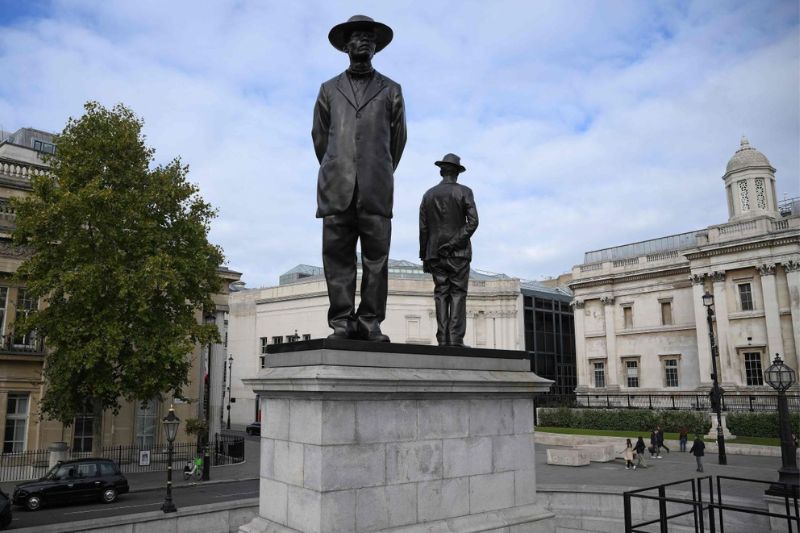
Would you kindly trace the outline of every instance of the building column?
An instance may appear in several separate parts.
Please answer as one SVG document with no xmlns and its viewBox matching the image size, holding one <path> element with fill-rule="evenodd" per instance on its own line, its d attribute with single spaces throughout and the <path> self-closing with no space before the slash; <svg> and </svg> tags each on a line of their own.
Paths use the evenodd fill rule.
<svg viewBox="0 0 800 533">
<path fill-rule="evenodd" d="M 713 281 L 714 307 L 716 327 L 716 335 L 719 357 L 718 363 L 720 375 L 719 378 L 720 384 L 733 385 L 738 381 L 738 374 L 734 373 L 733 355 L 730 350 L 731 344 L 729 337 L 730 331 L 729 320 L 728 316 L 729 312 L 727 301 L 727 293 L 725 285 L 725 272 L 717 271 L 710 274 Z"/>
<path fill-rule="evenodd" d="M 707 274 L 695 274 L 690 277 L 693 283 L 693 303 L 695 319 L 697 346 L 697 367 L 699 379 L 697 383 L 701 386 L 711 386 L 711 373 L 712 369 L 709 336 L 707 321 L 707 310 L 703 304 L 702 298 L 705 291 L 704 284 Z"/>
<path fill-rule="evenodd" d="M 577 374 L 577 388 L 583 389 L 590 387 L 588 367 L 588 362 L 586 358 L 585 342 L 586 342 L 585 336 L 584 311 L 585 303 L 583 300 L 575 299 L 570 303 L 573 307 L 573 313 L 575 336 L 576 370 Z"/>
<path fill-rule="evenodd" d="M 790 260 L 783 264 L 784 269 L 786 273 L 789 295 L 795 354 L 794 368 L 796 372 L 800 372 L 800 258 L 794 260 Z"/>
<path fill-rule="evenodd" d="M 781 334 L 779 305 L 778 300 L 775 274 L 776 268 L 776 264 L 763 264 L 757 268 L 760 275 L 767 333 L 768 354 L 768 360 L 771 361 L 775 354 L 779 352 L 785 359 L 785 351 Z"/>
<path fill-rule="evenodd" d="M 615 314 L 614 300 L 614 296 L 606 296 L 601 298 L 601 301 L 604 305 L 606 344 L 607 364 L 606 387 L 610 389 L 619 389 L 618 364 L 615 328 L 616 326 L 614 314 Z"/>
</svg>

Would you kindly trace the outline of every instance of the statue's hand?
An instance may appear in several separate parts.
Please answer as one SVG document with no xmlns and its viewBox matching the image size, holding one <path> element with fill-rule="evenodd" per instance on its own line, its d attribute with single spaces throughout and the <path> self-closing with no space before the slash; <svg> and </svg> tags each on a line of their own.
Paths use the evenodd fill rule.
<svg viewBox="0 0 800 533">
<path fill-rule="evenodd" d="M 446 257 L 450 256 L 453 250 L 453 246 L 451 244 L 447 243 L 442 245 L 438 248 L 438 255 L 444 257 Z"/>
</svg>

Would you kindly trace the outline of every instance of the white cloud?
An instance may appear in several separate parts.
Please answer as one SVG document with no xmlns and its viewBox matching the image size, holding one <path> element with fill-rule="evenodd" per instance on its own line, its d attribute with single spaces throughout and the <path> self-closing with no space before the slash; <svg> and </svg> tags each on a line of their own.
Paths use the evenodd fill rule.
<svg viewBox="0 0 800 533">
<path fill-rule="evenodd" d="M 438 180 L 433 162 L 447 152 L 458 152 L 469 171 L 460 178 L 475 191 L 482 222 L 474 241 L 475 267 L 529 278 L 565 272 L 589 250 L 691 230 L 724 221 L 727 216 L 721 176 L 743 133 L 768 156 L 778 171 L 778 194 L 800 195 L 800 81 L 797 2 L 658 3 L 630 2 L 399 2 L 365 6 L 359 2 L 108 2 L 55 1 L 30 15 L 0 17 L 0 126 L 8 131 L 25 125 L 57 131 L 92 98 L 108 105 L 123 101 L 145 119 L 148 139 L 162 162 L 180 154 L 206 199 L 221 211 L 210 236 L 224 248 L 231 268 L 243 271 L 249 286 L 275 284 L 279 274 L 298 263 L 320 264 L 320 223 L 314 218 L 316 163 L 310 140 L 311 110 L 320 83 L 344 69 L 347 58 L 330 47 L 325 36 L 332 25 L 363 11 L 395 28 L 395 41 L 375 59 L 376 68 L 402 84 L 409 117 L 409 141 L 396 176 L 392 258 L 416 259 L 417 211 L 421 194 Z"/>
</svg>

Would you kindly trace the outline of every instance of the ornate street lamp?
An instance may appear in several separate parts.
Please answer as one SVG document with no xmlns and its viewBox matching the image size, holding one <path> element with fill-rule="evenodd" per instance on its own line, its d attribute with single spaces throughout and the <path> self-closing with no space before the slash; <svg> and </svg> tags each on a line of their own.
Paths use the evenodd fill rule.
<svg viewBox="0 0 800 533">
<path fill-rule="evenodd" d="M 206 429 L 205 441 L 203 449 L 203 461 L 202 480 L 206 481 L 210 480 L 210 468 L 209 451 L 211 432 L 211 417 L 210 415 L 211 407 L 210 403 L 211 399 L 211 388 L 212 370 L 213 366 L 212 361 L 212 343 L 209 341 L 208 348 L 207 374 L 204 386 L 204 400 Z M 207 325 L 216 325 L 216 315 L 212 312 L 207 312 L 204 316 L 204 323 Z"/>
<path fill-rule="evenodd" d="M 228 384 L 227 391 L 228 395 L 227 412 L 227 416 L 226 429 L 229 430 L 231 429 L 230 417 L 231 403 L 231 393 L 232 373 L 231 375 L 233 359 L 232 354 L 230 354 L 228 360 Z"/>
<path fill-rule="evenodd" d="M 707 320 L 711 350 L 712 366 L 712 378 L 713 384 L 710 398 L 712 409 L 715 413 L 717 418 L 718 461 L 720 465 L 727 465 L 727 460 L 721 413 L 722 405 L 722 396 L 723 392 L 719 385 L 719 379 L 716 360 L 718 352 L 713 330 L 713 322 L 714 312 L 712 308 L 714 301 L 714 297 L 710 292 L 706 291 L 702 298 L 703 304 L 707 309 Z"/>
<path fill-rule="evenodd" d="M 773 362 L 764 372 L 765 379 L 769 385 L 778 392 L 778 409 L 781 446 L 782 466 L 779 470 L 779 479 L 777 483 L 773 483 L 767 491 L 767 494 L 780 496 L 791 495 L 798 496 L 798 479 L 800 475 L 797 464 L 795 447 L 791 435 L 788 404 L 785 392 L 795 382 L 796 372 L 784 363 L 777 353 Z"/>
<path fill-rule="evenodd" d="M 178 428 L 180 423 L 180 419 L 175 414 L 173 405 L 171 406 L 167 416 L 163 418 L 163 425 L 165 434 L 168 444 L 167 486 L 166 494 L 164 502 L 161 508 L 164 513 L 170 513 L 178 511 L 172 500 L 172 485 L 173 443 L 176 437 Z"/>
</svg>

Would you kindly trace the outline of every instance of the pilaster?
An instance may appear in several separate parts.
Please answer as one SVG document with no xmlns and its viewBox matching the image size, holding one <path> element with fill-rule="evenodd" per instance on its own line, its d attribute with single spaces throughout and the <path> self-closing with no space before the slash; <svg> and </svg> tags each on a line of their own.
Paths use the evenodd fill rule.
<svg viewBox="0 0 800 533">
<path fill-rule="evenodd" d="M 585 347 L 586 343 L 585 334 L 585 317 L 584 312 L 585 302 L 575 298 L 571 303 L 573 310 L 575 334 L 576 344 L 575 343 L 577 377 L 578 387 L 589 387 L 588 364 Z"/>
<path fill-rule="evenodd" d="M 615 327 L 616 329 L 614 298 L 613 296 L 603 296 L 601 301 L 604 305 L 605 330 L 606 338 L 607 367 L 606 384 L 607 388 L 615 389 L 619 389 L 618 363 Z"/>
<path fill-rule="evenodd" d="M 762 290 L 767 333 L 768 351 L 770 358 L 776 353 L 785 354 L 781 332 L 779 308 L 775 274 L 776 268 L 776 264 L 762 264 L 757 269 L 760 275 Z"/>
<path fill-rule="evenodd" d="M 733 356 L 730 349 L 731 345 L 729 337 L 730 331 L 728 315 L 729 311 L 727 300 L 727 293 L 725 285 L 725 272 L 720 271 L 716 271 L 709 274 L 713 282 L 714 307 L 716 322 L 716 334 L 719 356 L 718 362 L 720 375 L 719 380 L 721 384 L 734 385 L 738 379 L 738 375 L 734 370 Z"/>
<path fill-rule="evenodd" d="M 800 257 L 793 259 L 782 264 L 786 273 L 790 304 L 795 353 L 794 369 L 800 372 Z"/>
<path fill-rule="evenodd" d="M 698 374 L 699 378 L 698 382 L 700 386 L 711 386 L 711 380 L 710 376 L 712 368 L 711 359 L 708 327 L 706 318 L 707 312 L 702 300 L 704 292 L 704 283 L 708 275 L 704 273 L 699 274 L 695 274 L 690 277 L 693 283 L 693 302 L 697 343 L 698 365 Z"/>
</svg>

